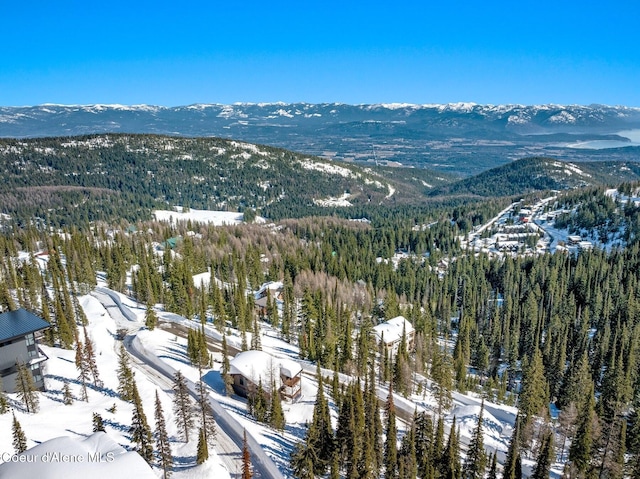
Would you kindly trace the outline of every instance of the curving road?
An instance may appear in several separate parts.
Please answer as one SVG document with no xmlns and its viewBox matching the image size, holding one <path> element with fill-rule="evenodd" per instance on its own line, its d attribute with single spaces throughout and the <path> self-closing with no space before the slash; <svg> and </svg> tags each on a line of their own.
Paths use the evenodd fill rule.
<svg viewBox="0 0 640 479">
<path fill-rule="evenodd" d="M 214 412 L 217 424 L 216 449 L 220 458 L 233 476 L 235 471 L 240 471 L 242 466 L 242 455 L 244 428 L 234 419 L 227 412 L 217 401 L 209 396 L 209 402 Z M 137 360 L 136 365 L 141 369 L 154 381 L 164 388 L 171 388 L 176 370 L 162 361 L 153 353 L 147 350 L 134 333 L 125 338 L 124 344 L 129 353 Z M 139 326 L 135 315 L 127 306 L 122 304 L 118 294 L 106 288 L 97 287 L 91 294 L 100 302 L 119 327 L 128 328 L 134 325 Z M 284 479 L 284 476 L 258 443 L 251 435 L 247 433 L 247 443 L 252 456 L 252 462 L 254 477 L 264 479 Z M 194 382 L 188 380 L 189 391 L 193 397 L 197 396 Z"/>
</svg>

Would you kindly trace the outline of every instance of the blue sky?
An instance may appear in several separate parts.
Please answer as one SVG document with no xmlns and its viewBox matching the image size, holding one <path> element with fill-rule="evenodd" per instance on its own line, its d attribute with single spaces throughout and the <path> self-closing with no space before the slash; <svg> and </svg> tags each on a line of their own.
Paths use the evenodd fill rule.
<svg viewBox="0 0 640 479">
<path fill-rule="evenodd" d="M 174 106 L 196 103 L 266 102 L 283 101 L 366 103 L 394 102 L 439 103 L 466 101 L 481 103 L 521 103 L 602 104 L 640 106 L 640 2 L 634 1 L 457 1 L 391 2 L 285 1 L 127 1 L 115 0 L 104 2 L 34 0 L 29 2 L 9 0 L 2 7 L 0 34 L 0 105 L 121 103 Z"/>
</svg>

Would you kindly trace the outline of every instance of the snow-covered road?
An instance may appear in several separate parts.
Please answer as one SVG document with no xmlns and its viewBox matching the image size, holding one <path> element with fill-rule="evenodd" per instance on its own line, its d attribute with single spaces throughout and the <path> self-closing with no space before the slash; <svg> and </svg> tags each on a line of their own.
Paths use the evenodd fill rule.
<svg viewBox="0 0 640 479">
<path fill-rule="evenodd" d="M 209 401 L 215 415 L 218 431 L 216 438 L 216 451 L 231 474 L 241 470 L 241 460 L 244 430 L 238 422 L 233 419 L 219 403 L 210 397 Z M 151 352 L 147 350 L 134 332 L 126 337 L 124 344 L 130 354 L 138 360 L 134 364 L 149 378 L 163 388 L 171 388 L 176 370 L 164 362 Z M 92 294 L 103 306 L 119 327 L 129 328 L 139 323 L 135 322 L 136 316 L 127 306 L 122 304 L 117 294 L 109 289 L 98 287 Z M 282 474 L 253 437 L 247 433 L 248 446 L 251 453 L 254 476 L 265 479 L 283 479 Z M 195 383 L 188 381 L 188 385 L 192 396 L 196 397 Z"/>
</svg>

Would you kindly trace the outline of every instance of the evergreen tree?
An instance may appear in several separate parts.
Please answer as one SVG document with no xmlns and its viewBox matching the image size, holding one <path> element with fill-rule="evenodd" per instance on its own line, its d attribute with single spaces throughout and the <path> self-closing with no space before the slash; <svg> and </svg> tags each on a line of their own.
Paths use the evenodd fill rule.
<svg viewBox="0 0 640 479">
<path fill-rule="evenodd" d="M 94 346 L 92 341 L 89 337 L 86 328 L 83 327 L 84 333 L 84 346 L 82 350 L 82 359 L 85 365 L 85 369 L 92 377 L 94 386 L 100 387 L 102 383 L 99 378 L 99 373 L 96 362 Z"/>
<path fill-rule="evenodd" d="M 249 412 L 255 417 L 257 421 L 262 422 L 266 422 L 268 418 L 268 403 L 266 393 L 262 384 L 262 381 L 260 377 L 257 388 L 255 393 L 250 394 L 250 401 L 248 401 Z"/>
<path fill-rule="evenodd" d="M 132 400 L 134 407 L 131 423 L 129 431 L 131 435 L 131 441 L 136 444 L 135 449 L 149 465 L 153 459 L 153 443 L 151 430 L 147 422 L 146 416 L 143 409 L 142 403 L 135 381 L 132 384 Z"/>
<path fill-rule="evenodd" d="M 206 440 L 208 444 L 213 444 L 216 434 L 216 425 L 213 410 L 210 404 L 207 388 L 201 378 L 196 384 L 197 402 L 200 418 L 200 424 Z"/>
<path fill-rule="evenodd" d="M 199 432 L 197 448 L 197 454 L 196 461 L 198 465 L 203 464 L 207 460 L 209 455 L 208 450 L 208 446 L 206 436 L 203 428 L 199 428 Z"/>
<path fill-rule="evenodd" d="M 94 433 L 97 432 L 105 432 L 105 428 L 104 423 L 102 416 L 98 413 L 94 412 L 92 416 L 92 430 Z"/>
<path fill-rule="evenodd" d="M 489 473 L 488 474 L 487 479 L 497 479 L 497 451 L 495 451 L 491 456 Z"/>
<path fill-rule="evenodd" d="M 133 399 L 134 379 L 134 373 L 130 367 L 129 358 L 123 344 L 121 344 L 118 355 L 118 367 L 117 371 L 118 385 L 118 393 L 123 401 L 127 401 L 131 402 Z"/>
<path fill-rule="evenodd" d="M 66 379 L 63 384 L 62 393 L 63 391 L 63 402 L 65 405 L 69 405 L 73 404 L 73 396 L 70 387 L 69 383 Z"/>
<path fill-rule="evenodd" d="M 319 460 L 315 451 L 308 441 L 304 441 L 296 444 L 290 458 L 290 464 L 294 477 L 298 479 L 315 479 L 316 475 L 314 471 Z"/>
<path fill-rule="evenodd" d="M 17 375 L 15 383 L 16 391 L 18 398 L 22 401 L 26 408 L 27 412 L 37 413 L 39 408 L 39 398 L 31 372 L 22 361 L 18 361 L 16 365 L 17 367 Z"/>
<path fill-rule="evenodd" d="M 2 385 L 2 379 L 0 376 L 0 414 L 4 414 L 8 412 L 9 406 L 8 399 Z"/>
<path fill-rule="evenodd" d="M 398 467 L 399 473 L 398 475 L 400 478 L 413 479 L 417 477 L 416 437 L 416 420 L 417 414 L 414 412 L 414 418 L 410 428 L 402 439 L 398 457 Z"/>
<path fill-rule="evenodd" d="M 233 392 L 232 383 L 233 385 L 233 379 L 230 374 L 230 366 L 228 349 L 228 345 L 226 340 L 226 336 L 223 330 L 222 337 L 222 361 L 221 372 L 227 394 L 230 396 Z"/>
<path fill-rule="evenodd" d="M 13 446 L 17 454 L 23 453 L 27 448 L 27 440 L 25 435 L 19 422 L 13 413 L 12 431 L 13 437 Z"/>
<path fill-rule="evenodd" d="M 425 411 L 418 413 L 415 420 L 416 426 L 416 447 L 415 445 L 418 468 L 417 475 L 422 478 L 428 478 L 434 472 L 433 468 L 435 465 L 435 457 L 433 431 L 433 424 L 431 418 Z"/>
<path fill-rule="evenodd" d="M 537 347 L 530 364 L 525 369 L 523 377 L 523 382 L 518 404 L 520 413 L 523 415 L 523 426 L 527 427 L 533 416 L 538 414 L 548 405 L 548 398 L 547 385 L 544 374 L 544 367 L 542 355 Z"/>
<path fill-rule="evenodd" d="M 531 479 L 548 479 L 549 477 L 550 470 L 554 455 L 553 440 L 553 436 L 552 432 L 547 432 L 543 438 L 535 467 Z"/>
<path fill-rule="evenodd" d="M 510 441 L 506 459 L 503 468 L 503 472 L 502 479 L 521 479 L 522 477 L 520 451 L 520 433 L 521 421 L 520 416 L 517 416 L 515 426 Z"/>
<path fill-rule="evenodd" d="M 590 390 L 582 402 L 577 421 L 577 429 L 569 450 L 569 460 L 578 472 L 584 476 L 590 467 L 593 453 L 594 436 L 595 404 L 593 389 L 591 385 Z"/>
<path fill-rule="evenodd" d="M 268 416 L 270 425 L 278 430 L 284 430 L 285 426 L 285 418 L 284 413 L 282 408 L 282 404 L 280 394 L 278 390 L 274 381 L 271 386 L 271 391 L 270 410 Z"/>
<path fill-rule="evenodd" d="M 156 390 L 155 403 L 155 432 L 154 430 L 156 451 L 158 458 L 159 465 L 163 472 L 163 479 L 167 479 L 170 477 L 173 465 L 173 458 L 170 445 L 169 438 L 166 427 L 166 423 L 161 403 L 159 397 L 158 393 Z"/>
<path fill-rule="evenodd" d="M 317 475 L 322 475 L 326 472 L 332 454 L 333 446 L 333 433 L 330 416 L 328 402 L 324 396 L 324 389 L 322 375 L 319 366 L 318 366 L 316 375 L 318 379 L 318 386 L 316 399 L 311 423 L 307 432 L 307 442 L 309 446 L 315 452 L 316 460 L 314 463 L 313 472 Z"/>
<path fill-rule="evenodd" d="M 452 397 L 451 392 L 453 385 L 453 378 L 451 365 L 449 356 L 445 350 L 441 350 L 437 345 L 434 353 L 431 368 L 431 376 L 434 382 L 433 385 L 434 393 L 438 406 L 438 416 L 442 415 L 444 411 L 450 408 L 452 403 Z"/>
<path fill-rule="evenodd" d="M 88 402 L 87 382 L 89 379 L 89 371 L 85 359 L 83 351 L 83 346 L 82 342 L 78 340 L 76 344 L 75 365 L 79 372 L 78 379 L 81 385 L 81 400 L 87 402 Z"/>
<path fill-rule="evenodd" d="M 148 302 L 145 314 L 145 325 L 149 330 L 153 330 L 156 326 L 158 322 L 158 317 L 150 302 L 149 304 Z"/>
<path fill-rule="evenodd" d="M 246 428 L 243 433 L 243 440 L 242 463 L 242 479 L 252 479 L 253 475 L 250 453 L 247 440 Z"/>
<path fill-rule="evenodd" d="M 483 399 L 481 406 L 476 427 L 473 432 L 471 438 L 467 451 L 467 454 L 463 469 L 463 479 L 481 479 L 484 477 L 486 466 L 486 454 L 484 448 L 482 425 L 483 419 L 484 401 Z"/>
<path fill-rule="evenodd" d="M 176 371 L 174 378 L 173 391 L 174 392 L 173 403 L 173 410 L 175 417 L 177 427 L 185 441 L 185 442 L 189 442 L 189 430 L 193 427 L 194 423 L 192 412 L 192 405 L 186 380 L 180 371 Z"/>
<path fill-rule="evenodd" d="M 461 467 L 459 453 L 459 443 L 458 434 L 456 430 L 456 419 L 454 415 L 447 443 L 440 464 L 440 476 L 444 479 L 459 479 L 461 474 Z"/>
<path fill-rule="evenodd" d="M 385 479 L 392 479 L 397 477 L 398 469 L 397 436 L 397 430 L 395 408 L 393 397 L 393 388 L 390 382 L 387 400 L 385 405 L 386 425 L 385 431 L 386 437 L 384 451 Z"/>
</svg>

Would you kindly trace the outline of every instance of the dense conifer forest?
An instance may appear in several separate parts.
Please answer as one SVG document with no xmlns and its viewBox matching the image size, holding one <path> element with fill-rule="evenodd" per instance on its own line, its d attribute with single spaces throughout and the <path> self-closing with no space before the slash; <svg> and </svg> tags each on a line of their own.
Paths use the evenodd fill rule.
<svg viewBox="0 0 640 479">
<path fill-rule="evenodd" d="M 551 462 L 565 463 L 563 478 L 609 478 L 640 477 L 640 245 L 637 241 L 638 206 L 630 201 L 625 207 L 598 190 L 577 190 L 560 198 L 567 212 L 558 220 L 573 228 L 596 229 L 599 235 L 622 229 L 629 240 L 626 248 L 524 256 L 474 254 L 460 247 L 460 237 L 504 208 L 512 200 L 505 198 L 483 203 L 458 198 L 422 205 L 356 204 L 349 214 L 368 218 L 367 222 L 354 222 L 308 204 L 304 209 L 282 203 L 268 204 L 281 188 L 263 194 L 261 208 L 280 220 L 274 223 L 219 226 L 184 222 L 173 225 L 149 220 L 146 211 L 157 204 L 160 185 L 149 179 L 147 197 L 127 188 L 127 177 L 141 174 L 132 155 L 127 175 L 88 174 L 70 146 L 65 160 L 77 165 L 77 185 L 51 195 L 45 186 L 37 187 L 43 198 L 30 196 L 16 209 L 8 199 L 32 188 L 20 170 L 34 166 L 24 157 L 5 181 L 18 193 L 3 189 L 3 208 L 21 220 L 6 222 L 0 235 L 0 308 L 4 311 L 24 307 L 53 324 L 46 339 L 52 345 L 77 350 L 83 383 L 96 380 L 80 329 L 86 320 L 76 297 L 95 288 L 97 277 L 105 278 L 110 288 L 129 295 L 145 306 L 163 304 L 165 309 L 219 329 L 236 327 L 244 338 L 266 320 L 285 340 L 299 347 L 300 357 L 317 364 L 319 384 L 313 418 L 302 441 L 291 456 L 291 467 L 298 478 L 329 477 L 408 479 L 521 477 L 521 457 L 536 460 L 533 478 L 548 477 Z M 475 394 L 491 402 L 517 405 L 519 413 L 506 459 L 485 455 L 480 417 L 470 444 L 462 445 L 455 424 L 445 432 L 442 414 L 451 407 L 453 391 Z M 131 213 L 119 222 L 95 221 L 89 210 L 75 209 L 82 218 L 73 226 L 73 216 L 50 224 L 42 205 L 74 199 L 81 204 L 85 196 L 116 195 L 122 203 L 112 204 L 114 216 L 124 207 Z M 438 400 L 437 414 L 415 413 L 404 435 L 398 434 L 393 392 L 406 396 L 429 388 Z M 371 330 L 382 321 L 403 315 L 416 331 L 414 344 L 403 342 L 392 356 L 377 344 Z M 215 198 L 196 202 L 198 186 L 176 182 L 175 189 L 162 192 L 162 201 L 177 202 L 179 191 L 203 208 L 217 205 L 247 178 L 240 175 L 225 189 L 216 191 Z M 270 296 L 265 312 L 256 309 L 253 294 L 266 280 L 283 282 L 281 313 Z M 282 429 L 278 404 L 260 399 L 251 403 L 254 415 Z M 196 332 L 188 341 L 192 364 L 207 365 L 206 342 Z M 139 448 L 147 455 L 152 447 L 146 419 L 140 413 Z M 321 190 L 329 184 L 311 174 L 297 186 Z M 193 275 L 210 271 L 214 280 L 207 286 L 193 283 Z M 378 386 L 389 389 L 388 402 L 379 405 L 375 391 Z M 328 397 L 337 406 L 337 427 L 329 420 Z M 338 383 L 337 372 L 358 378 L 347 387 Z M 98 152 L 95 165 L 108 170 L 111 159 Z M 617 190 L 631 198 L 638 185 L 625 183 Z M 35 256 L 44 253 L 50 258 L 42 275 Z M 55 184 L 55 162 L 40 183 Z M 135 382 L 121 393 L 135 402 Z M 259 349 L 259 343 L 243 341 L 243 349 Z M 157 158 L 158 173 L 166 174 L 164 160 Z M 147 326 L 152 330 L 158 320 L 150 312 Z M 203 449 L 211 432 L 203 425 Z M 178 169 L 189 169 L 194 163 L 187 159 Z M 323 378 L 322 370 L 334 371 L 334 378 Z M 207 425 L 207 410 L 202 406 L 202 423 Z M 132 273 L 131 289 L 126 286 L 127 273 Z M 561 412 L 551 417 L 550 404 Z M 246 205 L 246 195 L 236 205 Z"/>
</svg>

